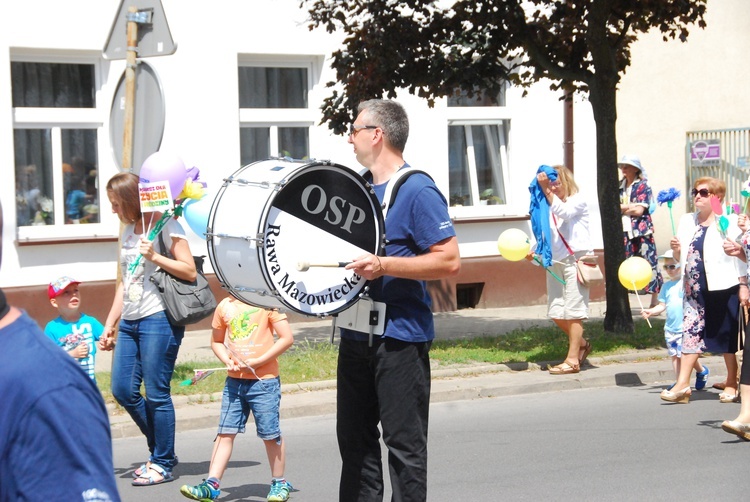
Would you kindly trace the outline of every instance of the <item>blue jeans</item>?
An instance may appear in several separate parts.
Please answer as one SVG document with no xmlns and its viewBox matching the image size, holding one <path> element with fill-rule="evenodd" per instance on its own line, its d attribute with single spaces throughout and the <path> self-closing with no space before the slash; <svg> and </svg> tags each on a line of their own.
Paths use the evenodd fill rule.
<svg viewBox="0 0 750 502">
<path fill-rule="evenodd" d="M 164 310 L 147 317 L 135 321 L 121 320 L 117 342 L 113 357 L 112 378 L 112 390 L 114 398 L 127 411 L 146 438 L 151 455 L 149 460 L 169 471 L 174 467 L 175 461 L 174 445 L 175 439 L 175 413 L 171 395 L 170 384 L 178 352 L 184 333 L 184 327 L 170 325 Z M 140 393 L 141 383 L 145 384 L 146 399 Z"/>
<path fill-rule="evenodd" d="M 244 433 L 246 424 L 252 411 L 256 427 L 256 431 L 259 438 L 263 440 L 280 440 L 281 433 L 279 422 L 279 414 L 281 395 L 281 386 L 279 377 L 261 380 L 226 377 L 222 398 L 222 402 L 218 434 L 231 434 Z"/>
</svg>

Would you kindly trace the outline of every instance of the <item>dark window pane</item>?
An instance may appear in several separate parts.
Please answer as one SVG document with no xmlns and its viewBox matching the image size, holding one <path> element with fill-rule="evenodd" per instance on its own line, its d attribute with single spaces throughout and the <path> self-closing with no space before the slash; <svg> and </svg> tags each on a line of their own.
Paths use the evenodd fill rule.
<svg viewBox="0 0 750 502">
<path fill-rule="evenodd" d="M 69 224 L 84 223 L 98 223 L 100 202 L 98 188 L 97 131 L 92 129 L 63 129 L 62 134 L 63 178 L 65 201 L 65 222 Z"/>
<path fill-rule="evenodd" d="M 505 90 L 506 86 L 503 85 L 495 96 L 496 102 L 492 100 L 488 90 L 475 90 L 473 96 L 469 97 L 467 91 L 459 90 L 456 91 L 453 96 L 448 96 L 448 107 L 474 107 L 497 106 L 505 106 Z"/>
<path fill-rule="evenodd" d="M 17 226 L 54 224 L 52 197 L 53 191 L 51 147 L 51 131 L 47 129 L 16 129 L 14 133 Z"/>
<path fill-rule="evenodd" d="M 491 205 L 504 203 L 505 199 L 504 184 L 502 179 L 499 129 L 497 125 L 484 125 L 480 126 L 472 126 L 472 136 L 474 144 L 474 154 L 477 172 L 477 181 L 480 198 L 485 203 Z"/>
<path fill-rule="evenodd" d="M 280 148 L 279 157 L 290 157 L 296 159 L 307 159 L 309 155 L 308 128 L 289 128 L 279 127 L 279 146 Z"/>
<path fill-rule="evenodd" d="M 469 174 L 469 168 L 467 156 L 467 147 L 465 134 L 463 126 L 449 126 L 449 191 L 450 195 L 449 206 L 469 206 L 473 205 Z"/>
<path fill-rule="evenodd" d="M 94 65 L 83 64 L 11 62 L 12 97 L 13 107 L 81 108 L 95 108 L 95 72 Z"/>
<path fill-rule="evenodd" d="M 241 167 L 254 162 L 264 160 L 270 157 L 270 132 L 269 128 L 253 128 L 248 127 L 244 128 L 240 128 L 240 143 Z"/>
<path fill-rule="evenodd" d="M 306 68 L 276 68 L 254 67 L 239 67 L 239 94 L 240 108 L 308 108 L 308 84 Z"/>
<path fill-rule="evenodd" d="M 451 206 L 495 205 L 507 203 L 503 173 L 503 163 L 506 156 L 507 138 L 508 133 L 507 124 L 495 124 L 449 126 L 449 186 Z M 471 174 L 476 178 L 477 193 L 473 192 Z"/>
</svg>

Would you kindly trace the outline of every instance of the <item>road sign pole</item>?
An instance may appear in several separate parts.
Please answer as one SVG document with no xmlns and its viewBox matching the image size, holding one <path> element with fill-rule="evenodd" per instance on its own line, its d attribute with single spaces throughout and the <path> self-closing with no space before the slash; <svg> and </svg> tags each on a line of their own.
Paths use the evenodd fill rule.
<svg viewBox="0 0 750 502">
<path fill-rule="evenodd" d="M 123 145 L 122 160 L 122 169 L 126 171 L 132 171 L 133 140 L 134 126 L 134 115 L 136 91 L 136 81 L 138 42 L 138 24 L 136 18 L 138 11 L 137 7 L 131 6 L 128 10 L 127 35 L 126 72 L 126 81 L 124 119 Z"/>
</svg>

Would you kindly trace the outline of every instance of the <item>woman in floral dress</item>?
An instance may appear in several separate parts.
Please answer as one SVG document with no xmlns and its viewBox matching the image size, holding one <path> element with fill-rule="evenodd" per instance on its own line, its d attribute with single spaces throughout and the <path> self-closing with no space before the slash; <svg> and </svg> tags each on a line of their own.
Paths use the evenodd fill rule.
<svg viewBox="0 0 750 502">
<path fill-rule="evenodd" d="M 620 187 L 620 197 L 625 253 L 625 257 L 638 256 L 644 258 L 650 263 L 652 270 L 652 279 L 644 289 L 645 293 L 651 293 L 651 307 L 658 305 L 658 294 L 664 281 L 658 266 L 658 255 L 654 237 L 654 229 L 651 215 L 653 198 L 652 191 L 647 180 L 645 171 L 638 157 L 627 155 L 622 157 L 618 165 L 622 175 Z"/>
<path fill-rule="evenodd" d="M 737 402 L 737 364 L 736 359 L 739 306 L 739 298 L 747 300 L 746 264 L 738 258 L 725 253 L 724 244 L 728 240 L 731 244 L 741 233 L 735 216 L 718 216 L 712 208 L 711 199 L 716 198 L 721 208 L 726 190 L 724 182 L 715 178 L 705 177 L 695 181 L 692 195 L 696 212 L 684 215 L 680 221 L 677 233 L 670 243 L 674 256 L 684 266 L 684 309 L 682 362 L 678 380 L 671 390 L 664 390 L 661 394 L 661 399 L 673 402 L 688 403 L 691 393 L 690 381 L 693 365 L 702 352 L 723 353 L 728 375 L 724 391 L 720 395 L 720 402 Z"/>
</svg>

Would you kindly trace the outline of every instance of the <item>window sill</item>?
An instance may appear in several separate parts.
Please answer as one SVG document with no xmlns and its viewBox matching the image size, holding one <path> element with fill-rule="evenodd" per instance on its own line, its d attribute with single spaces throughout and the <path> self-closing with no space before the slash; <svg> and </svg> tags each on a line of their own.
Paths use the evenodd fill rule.
<svg viewBox="0 0 750 502">
<path fill-rule="evenodd" d="M 43 238 L 35 237 L 17 238 L 15 242 L 17 246 L 21 247 L 26 246 L 60 244 L 102 243 L 103 242 L 118 242 L 118 236 L 106 235 L 93 235 L 86 237 L 49 237 Z"/>
<path fill-rule="evenodd" d="M 452 216 L 452 220 L 454 224 L 485 223 L 485 222 L 512 221 L 525 221 L 530 219 L 530 215 L 492 215 L 470 216 Z"/>
<path fill-rule="evenodd" d="M 117 242 L 119 238 L 118 233 L 111 231 L 112 225 L 97 223 L 96 224 L 35 226 L 22 226 L 16 228 L 16 245 L 21 246 L 25 246 L 59 244 L 72 244 L 106 242 Z"/>
</svg>

